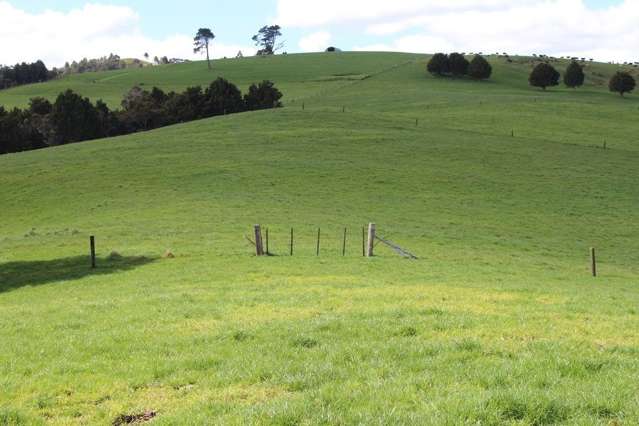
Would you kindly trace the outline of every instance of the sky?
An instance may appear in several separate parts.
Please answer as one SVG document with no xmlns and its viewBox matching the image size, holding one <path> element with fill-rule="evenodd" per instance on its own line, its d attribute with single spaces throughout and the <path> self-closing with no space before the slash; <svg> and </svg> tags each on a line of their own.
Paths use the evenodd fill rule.
<svg viewBox="0 0 639 426">
<path fill-rule="evenodd" d="M 233 57 L 241 50 L 244 55 L 253 55 L 256 49 L 250 39 L 262 25 L 280 24 L 286 51 L 290 53 L 321 51 L 332 45 L 344 50 L 400 51 L 426 53 L 445 51 L 526 54 L 585 57 L 605 61 L 639 61 L 639 0 L 310 0 L 198 0 L 181 2 L 101 0 L 0 0 L 0 65 L 42 59 L 49 67 L 61 66 L 68 61 L 99 57 L 114 53 L 123 57 L 164 56 L 188 59 L 202 58 L 192 52 L 192 39 L 198 28 L 209 27 L 215 34 L 212 57 Z"/>
</svg>

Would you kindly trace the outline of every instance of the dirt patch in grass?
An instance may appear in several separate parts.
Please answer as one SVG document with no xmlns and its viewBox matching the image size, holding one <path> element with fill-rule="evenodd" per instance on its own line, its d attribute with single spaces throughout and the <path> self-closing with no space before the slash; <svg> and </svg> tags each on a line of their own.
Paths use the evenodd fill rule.
<svg viewBox="0 0 639 426">
<path fill-rule="evenodd" d="M 113 426 L 119 426 L 123 425 L 147 422 L 153 419 L 158 414 L 154 411 L 147 411 L 140 414 L 123 414 L 117 417 L 112 423 Z"/>
</svg>

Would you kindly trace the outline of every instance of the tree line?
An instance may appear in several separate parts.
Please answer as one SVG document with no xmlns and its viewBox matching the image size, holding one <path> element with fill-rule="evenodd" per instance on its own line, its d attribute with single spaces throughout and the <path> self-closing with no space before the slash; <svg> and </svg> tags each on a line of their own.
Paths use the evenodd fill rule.
<svg viewBox="0 0 639 426">
<path fill-rule="evenodd" d="M 427 72 L 439 76 L 462 77 L 467 76 L 473 79 L 482 80 L 490 78 L 492 71 L 492 67 L 484 57 L 478 54 L 469 62 L 466 58 L 464 53 L 453 53 L 449 54 L 437 53 L 432 56 L 427 65 Z M 559 85 L 562 75 L 545 59 L 534 67 L 529 77 L 530 86 L 546 89 L 546 88 Z M 619 71 L 610 78 L 608 86 L 610 91 L 623 95 L 634 91 L 636 84 L 635 78 L 629 73 L 625 71 Z M 573 58 L 569 64 L 563 76 L 564 86 L 575 89 L 583 85 L 585 81 L 584 67 Z M 539 56 L 542 60 L 547 57 Z"/>
<path fill-rule="evenodd" d="M 488 79 L 492 74 L 492 67 L 484 57 L 478 54 L 469 62 L 463 54 L 457 52 L 449 54 L 437 53 L 432 57 L 427 65 L 427 69 L 429 73 L 440 76 L 445 76 L 460 77 L 467 76 L 473 79 L 480 80 Z"/>
<path fill-rule="evenodd" d="M 20 63 L 13 66 L 0 66 L 0 89 L 4 89 L 20 85 L 47 81 L 56 77 L 58 73 L 54 70 L 50 71 L 41 60 L 39 60 L 33 63 Z"/>
<path fill-rule="evenodd" d="M 541 62 L 534 67 L 529 77 L 530 86 L 542 88 L 544 90 L 549 87 L 557 86 L 560 84 L 561 74 L 549 62 Z M 632 92 L 635 88 L 636 82 L 633 76 L 629 73 L 625 71 L 618 71 L 609 80 L 608 87 L 611 92 L 619 93 L 622 97 L 626 93 Z M 563 76 L 563 82 L 566 87 L 575 89 L 582 86 L 585 81 L 585 74 L 582 66 L 575 60 L 571 60 Z"/>
<path fill-rule="evenodd" d="M 118 55 L 112 53 L 107 56 L 91 59 L 84 58 L 79 61 L 67 62 L 64 65 L 61 69 L 55 71 L 59 74 L 67 75 L 70 74 L 77 74 L 89 72 L 108 71 L 130 68 L 138 68 L 143 67 L 144 64 L 138 59 L 133 59 L 128 63 Z"/>
<path fill-rule="evenodd" d="M 54 103 L 40 97 L 32 98 L 27 109 L 14 108 L 10 112 L 0 106 L 0 154 L 24 151 L 77 142 L 132 133 L 204 118 L 247 111 L 281 107 L 282 93 L 275 87 L 274 83 L 266 80 L 250 86 L 247 93 L 243 95 L 236 85 L 222 78 L 218 78 L 204 89 L 200 86 L 190 87 L 180 93 L 172 92 L 166 93 L 155 86 L 150 92 L 135 86 L 125 95 L 121 103 L 121 109 L 111 110 L 101 99 L 94 103 L 69 89 L 59 94 Z"/>
</svg>

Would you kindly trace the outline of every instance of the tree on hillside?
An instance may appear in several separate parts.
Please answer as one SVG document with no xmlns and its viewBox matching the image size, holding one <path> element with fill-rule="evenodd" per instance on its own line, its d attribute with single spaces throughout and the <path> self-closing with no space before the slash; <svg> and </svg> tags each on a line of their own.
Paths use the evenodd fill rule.
<svg viewBox="0 0 639 426">
<path fill-rule="evenodd" d="M 284 43 L 277 44 L 277 38 L 282 35 L 280 25 L 272 25 L 270 26 L 265 26 L 260 29 L 257 34 L 252 37 L 252 39 L 255 43 L 255 45 L 261 47 L 257 53 L 258 56 L 265 55 L 273 55 L 276 51 L 281 49 L 284 45 Z"/>
<path fill-rule="evenodd" d="M 42 97 L 35 97 L 30 99 L 29 106 L 29 112 L 33 114 L 44 115 L 49 114 L 52 110 L 52 104 L 46 99 Z"/>
<path fill-rule="evenodd" d="M 204 91 L 204 116 L 208 117 L 212 116 L 235 113 L 244 111 L 245 107 L 241 91 L 234 84 L 223 78 L 219 77 Z"/>
<path fill-rule="evenodd" d="M 585 76 L 583 68 L 580 64 L 573 60 L 569 65 L 566 70 L 564 77 L 564 84 L 568 87 L 573 89 L 581 86 L 584 84 Z"/>
<path fill-rule="evenodd" d="M 275 87 L 273 82 L 266 80 L 258 84 L 252 84 L 249 88 L 249 90 L 244 99 L 247 110 L 257 110 L 273 108 L 277 108 L 282 106 L 280 100 L 283 96 L 281 92 Z"/>
<path fill-rule="evenodd" d="M 448 60 L 449 68 L 450 73 L 454 76 L 457 77 L 466 75 L 468 71 L 469 63 L 463 54 L 457 53 L 450 53 Z"/>
<path fill-rule="evenodd" d="M 166 105 L 167 115 L 172 118 L 173 122 L 186 122 L 198 119 L 203 117 L 203 106 L 205 101 L 201 86 L 188 87 L 184 92 L 177 94 L 173 93 L 169 94 L 169 98 Z"/>
<path fill-rule="evenodd" d="M 194 53 L 202 53 L 206 52 L 208 68 L 211 69 L 211 66 L 209 52 L 209 47 L 210 43 L 215 37 L 212 31 L 208 28 L 200 28 L 196 34 L 194 38 Z"/>
<path fill-rule="evenodd" d="M 145 52 L 144 55 L 145 60 L 147 60 L 148 62 L 149 57 L 149 53 L 147 52 Z"/>
<path fill-rule="evenodd" d="M 151 92 L 146 91 L 136 86 L 131 89 L 125 96 L 121 103 L 123 109 L 120 112 L 120 119 L 124 125 L 127 132 L 133 132 L 143 130 L 147 130 L 165 125 L 167 121 L 163 104 L 167 97 L 161 89 L 154 87 Z"/>
<path fill-rule="evenodd" d="M 427 66 L 428 72 L 435 75 L 443 75 L 449 73 L 449 59 L 447 54 L 441 53 L 436 53 L 430 60 Z"/>
<path fill-rule="evenodd" d="M 480 55 L 476 55 L 470 63 L 468 69 L 468 75 L 472 78 L 478 80 L 482 80 L 490 78 L 492 71 L 492 67 L 484 57 Z"/>
<path fill-rule="evenodd" d="M 17 152 L 46 147 L 43 138 L 31 124 L 31 115 L 28 111 L 24 111 L 16 108 L 8 112 L 0 106 L 0 154 L 13 152 Z"/>
<path fill-rule="evenodd" d="M 53 105 L 50 116 L 53 129 L 55 136 L 54 144 L 63 144 L 85 140 L 94 139 L 101 136 L 98 115 L 96 110 L 88 98 L 84 98 L 70 90 L 67 90 L 59 95 Z"/>
<path fill-rule="evenodd" d="M 544 91 L 548 87 L 556 86 L 559 84 L 560 74 L 557 70 L 548 63 L 542 62 L 537 65 L 533 70 L 530 75 L 529 80 L 530 85 L 537 87 L 541 87 Z"/>
<path fill-rule="evenodd" d="M 619 71 L 610 79 L 609 86 L 610 91 L 618 93 L 622 96 L 626 93 L 632 92 L 635 88 L 636 82 L 633 76 L 628 73 L 623 71 Z"/>
</svg>

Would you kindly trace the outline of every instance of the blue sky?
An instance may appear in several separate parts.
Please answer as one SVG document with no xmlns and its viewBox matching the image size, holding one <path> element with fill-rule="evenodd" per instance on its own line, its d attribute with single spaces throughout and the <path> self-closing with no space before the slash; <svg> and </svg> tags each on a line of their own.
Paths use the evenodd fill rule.
<svg viewBox="0 0 639 426">
<path fill-rule="evenodd" d="M 131 7 L 141 16 L 141 26 L 145 34 L 155 37 L 160 37 L 174 33 L 189 33 L 199 26 L 208 26 L 214 28 L 216 33 L 225 34 L 231 40 L 240 42 L 258 26 L 262 23 L 275 16 L 277 2 L 273 0 L 253 1 L 208 1 L 200 0 L 180 2 L 173 1 L 167 2 L 147 0 L 135 1 L 112 0 L 106 1 L 94 0 L 90 2 L 83 0 L 22 0 L 9 2 L 34 14 L 48 9 L 62 11 L 68 11 L 75 8 L 81 8 L 88 3 L 101 3 Z"/>
<path fill-rule="evenodd" d="M 313 1 L 294 0 L 210 1 L 199 0 L 184 2 L 101 0 L 0 0 L 0 64 L 38 57 L 57 65 L 69 60 L 105 55 L 112 52 L 125 56 L 141 56 L 146 50 L 153 56 L 193 57 L 189 40 L 198 27 L 211 27 L 216 35 L 214 56 L 231 56 L 239 50 L 251 54 L 253 46 L 250 38 L 261 25 L 277 22 L 282 25 L 287 52 L 317 51 L 333 44 L 345 50 L 403 50 L 424 52 L 457 50 L 464 51 L 506 51 L 510 53 L 543 53 L 557 55 L 569 54 L 607 60 L 639 60 L 634 56 L 639 50 L 639 35 L 636 24 L 639 20 L 639 0 L 392 0 L 333 0 Z M 619 36 L 625 41 L 619 46 Z"/>
</svg>

